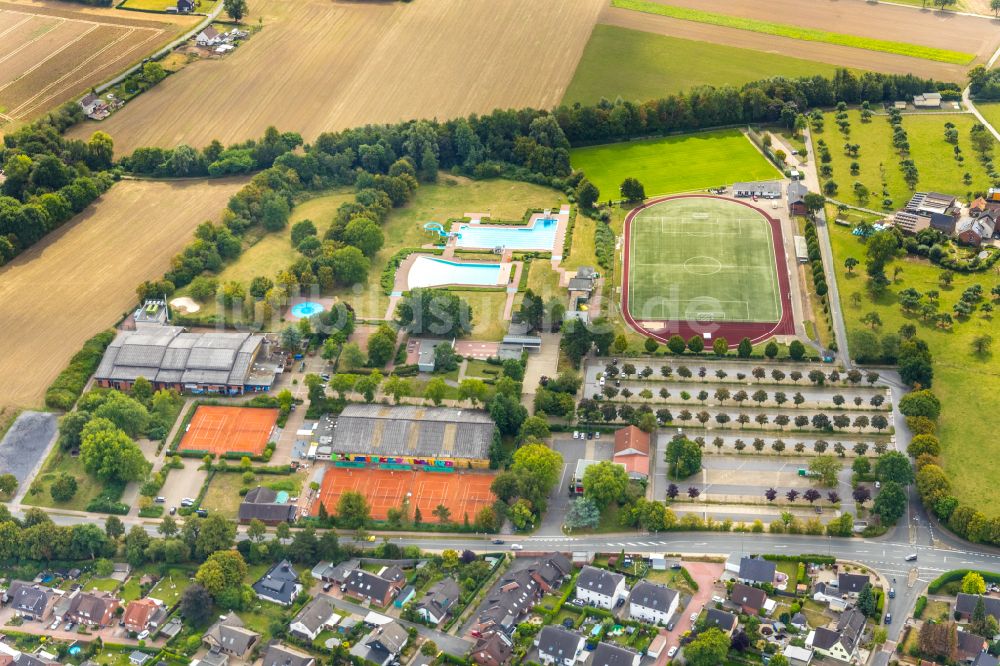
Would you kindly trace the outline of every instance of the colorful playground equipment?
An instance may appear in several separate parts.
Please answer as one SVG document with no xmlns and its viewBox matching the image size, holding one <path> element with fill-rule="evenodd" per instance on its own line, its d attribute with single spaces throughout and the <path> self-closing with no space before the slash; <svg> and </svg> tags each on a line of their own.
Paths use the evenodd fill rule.
<svg viewBox="0 0 1000 666">
<path fill-rule="evenodd" d="M 453 234 L 446 231 L 441 223 L 435 222 L 429 222 L 424 225 L 424 229 L 433 233 L 438 233 L 440 237 L 445 239 L 453 235 L 457 238 L 461 238 L 461 234 Z"/>
</svg>

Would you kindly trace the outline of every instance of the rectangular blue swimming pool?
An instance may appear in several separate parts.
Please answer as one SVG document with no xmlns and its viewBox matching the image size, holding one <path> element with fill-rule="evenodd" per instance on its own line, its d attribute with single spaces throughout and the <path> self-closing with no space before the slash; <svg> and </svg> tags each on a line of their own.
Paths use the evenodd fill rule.
<svg viewBox="0 0 1000 666">
<path fill-rule="evenodd" d="M 476 248 L 491 249 L 499 247 L 515 250 L 553 251 L 558 224 L 558 220 L 549 218 L 539 218 L 531 227 L 515 227 L 463 224 L 451 230 L 457 233 L 457 246 L 463 248 Z"/>
<path fill-rule="evenodd" d="M 459 263 L 433 257 L 419 256 L 414 262 L 410 268 L 407 279 L 408 289 L 446 285 L 497 286 L 501 269 L 500 264 Z"/>
</svg>

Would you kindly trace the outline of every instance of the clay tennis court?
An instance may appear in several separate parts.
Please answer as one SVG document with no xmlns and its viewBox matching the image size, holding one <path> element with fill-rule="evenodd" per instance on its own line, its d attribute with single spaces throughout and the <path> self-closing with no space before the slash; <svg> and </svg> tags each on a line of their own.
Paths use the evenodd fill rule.
<svg viewBox="0 0 1000 666">
<path fill-rule="evenodd" d="M 496 499 L 490 488 L 496 474 L 490 473 L 449 473 L 330 467 L 325 474 L 320 492 L 320 499 L 330 514 L 335 515 L 338 500 L 344 492 L 355 491 L 364 494 L 370 506 L 372 518 L 376 520 L 386 520 L 388 509 L 400 507 L 408 492 L 412 493 L 409 507 L 419 507 L 424 522 L 438 522 L 432 511 L 441 503 L 451 509 L 451 521 L 462 522 L 466 514 L 472 522 L 483 507 L 491 505 Z M 314 506 L 313 513 L 318 513 L 319 503 Z"/>
<path fill-rule="evenodd" d="M 245 453 L 258 456 L 264 452 L 280 411 L 276 409 L 250 408 L 219 406 L 199 406 L 189 425 L 179 448 L 183 450 L 203 451 L 217 455 L 233 452 Z"/>
</svg>

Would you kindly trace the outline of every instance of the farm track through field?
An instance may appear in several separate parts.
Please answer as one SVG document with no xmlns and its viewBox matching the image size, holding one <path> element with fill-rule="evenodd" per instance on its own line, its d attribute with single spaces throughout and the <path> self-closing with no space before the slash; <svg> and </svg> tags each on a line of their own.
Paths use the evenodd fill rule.
<svg viewBox="0 0 1000 666">
<path fill-rule="evenodd" d="M 19 72 L 18 76 L 12 81 L 0 86 L 0 93 L 17 81 L 23 80 L 48 62 L 53 58 L 80 41 L 101 28 L 99 25 L 93 25 L 88 27 L 85 31 L 69 41 L 65 41 L 61 46 L 49 52 L 47 56 L 40 60 L 36 60 L 35 64 Z M 112 39 L 119 29 L 110 27 L 105 30 L 109 40 Z"/>
<path fill-rule="evenodd" d="M 207 219 L 216 219 L 230 196 L 246 182 L 245 178 L 177 183 L 123 180 L 80 215 L 0 270 L 0 312 L 4 313 L 0 333 L 0 406 L 40 406 L 46 387 L 90 336 L 111 326 L 135 301 L 135 286 L 144 280 L 161 277 L 171 257 L 188 242 L 195 227 Z"/>
<path fill-rule="evenodd" d="M 914 73 L 930 78 L 947 81 L 961 82 L 965 80 L 967 67 L 958 65 L 817 42 L 809 42 L 731 28 L 710 25 L 627 10 L 608 6 L 602 14 L 600 23 L 675 37 L 797 57 L 855 69 L 901 74 Z"/>
<path fill-rule="evenodd" d="M 71 136 L 87 136 L 98 127 L 114 137 L 118 154 L 128 153 L 138 146 L 187 144 L 201 146 L 216 138 L 227 143 L 259 135 L 270 125 L 300 132 L 310 141 L 323 131 L 415 118 L 444 119 L 501 108 L 552 107 L 560 102 L 605 0 L 522 0 L 370 4 L 311 0 L 275 0 L 264 7 L 264 30 L 224 59 L 195 63 L 136 99 L 100 125 L 89 123 L 72 129 Z M 280 60 L 281 75 L 260 76 Z M 225 105 L 204 105 L 206 97 L 229 100 Z M 524 16 L 533 18 L 529 27 Z"/>
</svg>

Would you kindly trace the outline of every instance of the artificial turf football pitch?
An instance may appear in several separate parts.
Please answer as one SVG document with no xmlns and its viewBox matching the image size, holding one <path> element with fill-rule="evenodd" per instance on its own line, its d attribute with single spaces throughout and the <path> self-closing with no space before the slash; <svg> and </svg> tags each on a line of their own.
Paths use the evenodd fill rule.
<svg viewBox="0 0 1000 666">
<path fill-rule="evenodd" d="M 680 197 L 653 204 L 637 213 L 632 219 L 629 233 L 628 310 L 635 321 L 777 322 L 781 317 L 780 292 L 770 224 L 760 212 L 736 202 L 708 197 Z"/>
</svg>

